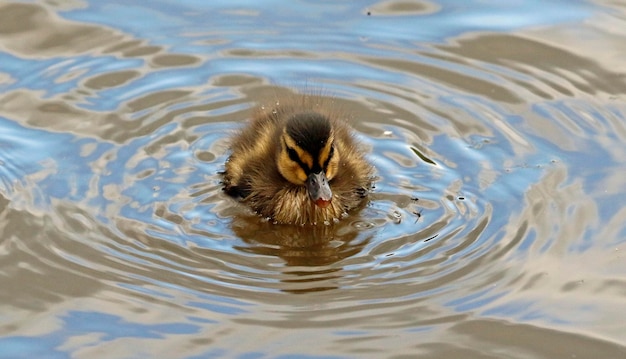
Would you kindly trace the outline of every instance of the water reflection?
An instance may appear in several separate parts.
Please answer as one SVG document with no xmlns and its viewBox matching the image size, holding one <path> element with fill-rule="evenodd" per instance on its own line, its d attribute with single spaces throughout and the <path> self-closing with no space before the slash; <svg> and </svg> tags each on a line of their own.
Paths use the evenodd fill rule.
<svg viewBox="0 0 626 359">
<path fill-rule="evenodd" d="M 619 59 L 624 47 L 622 6 L 574 1 L 513 4 L 381 1 L 377 4 L 296 2 L 277 9 L 246 2 L 157 4 L 149 8 L 112 2 L 54 4 L 11 2 L 0 5 L 0 235 L 0 299 L 4 320 L 0 327 L 2 352 L 11 357 L 58 356 L 167 357 L 336 355 L 350 357 L 361 354 L 483 357 L 515 352 L 528 357 L 581 356 L 624 357 L 623 326 L 614 318 L 621 312 L 625 286 L 623 252 L 626 217 L 623 173 L 626 109 L 621 99 L 626 91 Z M 255 217 L 222 193 L 219 173 L 227 156 L 227 138 L 258 104 L 318 88 L 351 118 L 379 176 L 369 204 L 331 227 L 277 226 Z"/>
<path fill-rule="evenodd" d="M 239 250 L 265 255 L 273 255 L 282 258 L 288 266 L 311 266 L 330 265 L 359 252 L 365 243 L 361 241 L 357 244 L 353 243 L 360 232 L 349 224 L 342 224 L 322 226 L 292 226 L 288 225 L 278 226 L 268 222 L 261 221 L 257 217 L 252 218 L 239 218 L 232 223 L 232 228 L 235 234 L 250 245 L 246 247 L 240 247 Z"/>
<path fill-rule="evenodd" d="M 252 255 L 272 256 L 277 257 L 283 260 L 281 282 L 286 284 L 280 288 L 286 292 L 297 293 L 304 293 L 338 288 L 338 280 L 344 275 L 341 263 L 345 259 L 358 254 L 371 239 L 371 235 L 367 238 L 360 238 L 364 235 L 346 220 L 341 224 L 325 226 L 303 226 L 277 225 L 267 222 L 263 222 L 256 218 L 244 218 L 240 217 L 231 224 L 235 234 L 244 240 L 246 245 L 238 245 L 233 248 Z"/>
</svg>

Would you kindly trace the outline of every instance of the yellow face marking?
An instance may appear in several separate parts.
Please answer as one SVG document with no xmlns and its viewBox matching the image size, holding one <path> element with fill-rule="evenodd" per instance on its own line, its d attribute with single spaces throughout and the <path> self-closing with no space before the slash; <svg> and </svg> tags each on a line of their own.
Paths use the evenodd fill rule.
<svg viewBox="0 0 626 359">
<path fill-rule="evenodd" d="M 318 162 L 320 167 L 324 169 L 327 179 L 331 180 L 337 173 L 339 165 L 339 152 L 334 142 L 334 136 L 332 132 L 326 144 L 322 149 L 318 158 Z"/>
<path fill-rule="evenodd" d="M 299 185 L 304 185 L 307 179 L 307 175 L 304 168 L 302 168 L 301 164 L 293 160 L 289 154 L 289 149 L 295 151 L 297 157 L 301 163 L 308 166 L 310 169 L 313 163 L 313 158 L 306 152 L 300 148 L 290 136 L 284 132 L 281 136 L 281 149 L 277 161 L 277 167 L 282 176 L 290 182 Z"/>
<path fill-rule="evenodd" d="M 299 185 L 304 185 L 306 181 L 307 177 L 306 173 L 304 171 L 300 166 L 300 165 L 292 161 L 289 157 L 286 151 L 282 149 L 277 162 L 278 169 L 282 176 L 290 182 Z"/>
<path fill-rule="evenodd" d="M 333 179 L 336 176 L 339 169 L 339 159 L 340 161 L 339 152 L 336 147 L 335 149 L 332 156 L 329 161 L 325 171 L 327 178 L 329 181 Z"/>
<path fill-rule="evenodd" d="M 277 161 L 278 169 L 282 176 L 290 182 L 299 185 L 305 185 L 307 178 L 307 172 L 314 167 L 314 159 L 311 154 L 304 150 L 284 131 L 281 137 L 281 149 Z M 338 171 L 340 158 L 338 149 L 334 142 L 334 135 L 331 133 L 325 145 L 320 151 L 319 156 L 315 159 L 319 167 L 323 169 L 328 180 L 330 180 L 335 177 Z M 289 154 L 290 150 L 295 151 L 295 156 Z M 296 161 L 291 157 L 297 157 Z"/>
<path fill-rule="evenodd" d="M 333 146 L 334 136 L 331 134 L 328 139 L 325 145 L 321 150 L 318 159 L 318 163 L 321 168 L 324 168 L 324 165 L 328 158 L 330 154 L 332 146 Z"/>
<path fill-rule="evenodd" d="M 309 169 L 313 167 L 313 159 L 311 155 L 298 146 L 294 140 L 285 132 L 282 135 L 284 143 L 286 143 L 288 147 L 296 151 L 298 157 L 304 164 L 308 166 Z"/>
</svg>

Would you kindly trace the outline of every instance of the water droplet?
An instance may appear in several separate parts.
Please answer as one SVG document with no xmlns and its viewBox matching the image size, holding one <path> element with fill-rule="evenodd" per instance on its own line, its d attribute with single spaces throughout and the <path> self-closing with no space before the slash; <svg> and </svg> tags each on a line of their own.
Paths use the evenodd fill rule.
<svg viewBox="0 0 626 359">
<path fill-rule="evenodd" d="M 369 222 L 359 221 L 353 223 L 353 226 L 358 229 L 366 229 L 374 227 L 374 224 Z"/>
</svg>

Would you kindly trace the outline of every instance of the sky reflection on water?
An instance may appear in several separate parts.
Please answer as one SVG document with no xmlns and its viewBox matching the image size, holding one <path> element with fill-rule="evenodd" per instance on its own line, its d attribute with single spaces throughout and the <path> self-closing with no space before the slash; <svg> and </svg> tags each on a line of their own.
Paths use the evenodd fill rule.
<svg viewBox="0 0 626 359">
<path fill-rule="evenodd" d="M 581 1 L 465 2 L 229 2 L 75 2 L 58 6 L 36 2 L 12 2 L 0 6 L 0 236 L 1 336 L 4 357 L 282 357 L 334 357 L 419 355 L 423 357 L 499 357 L 503 352 L 538 358 L 574 355 L 624 356 L 622 313 L 626 270 L 622 252 L 626 236 L 623 179 L 626 112 L 624 74 L 614 54 L 624 50 L 623 8 Z M 219 173 L 227 156 L 227 140 L 258 103 L 270 107 L 295 90 L 334 97 L 334 104 L 349 113 L 379 177 L 369 205 L 333 226 L 312 229 L 277 226 L 261 221 L 222 195 Z M 611 44 L 602 53 L 586 38 Z"/>
</svg>

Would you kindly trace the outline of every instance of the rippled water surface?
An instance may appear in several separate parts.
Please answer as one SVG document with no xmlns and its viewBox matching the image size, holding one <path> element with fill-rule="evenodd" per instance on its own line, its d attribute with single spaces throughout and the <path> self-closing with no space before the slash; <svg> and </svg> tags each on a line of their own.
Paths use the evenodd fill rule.
<svg viewBox="0 0 626 359">
<path fill-rule="evenodd" d="M 626 61 L 626 4 L 618 1 L 353 1 L 349 2 L 285 1 L 4 1 L 0 9 L 0 358 L 272 357 L 347 358 L 358 357 L 489 358 L 626 358 Z M 275 225 L 257 219 L 222 193 L 219 174 L 228 155 L 227 137 L 242 125 L 256 106 L 271 106 L 292 94 L 310 92 L 332 97 L 332 104 L 348 114 L 378 176 L 369 204 L 336 224 L 312 228 Z"/>
</svg>

